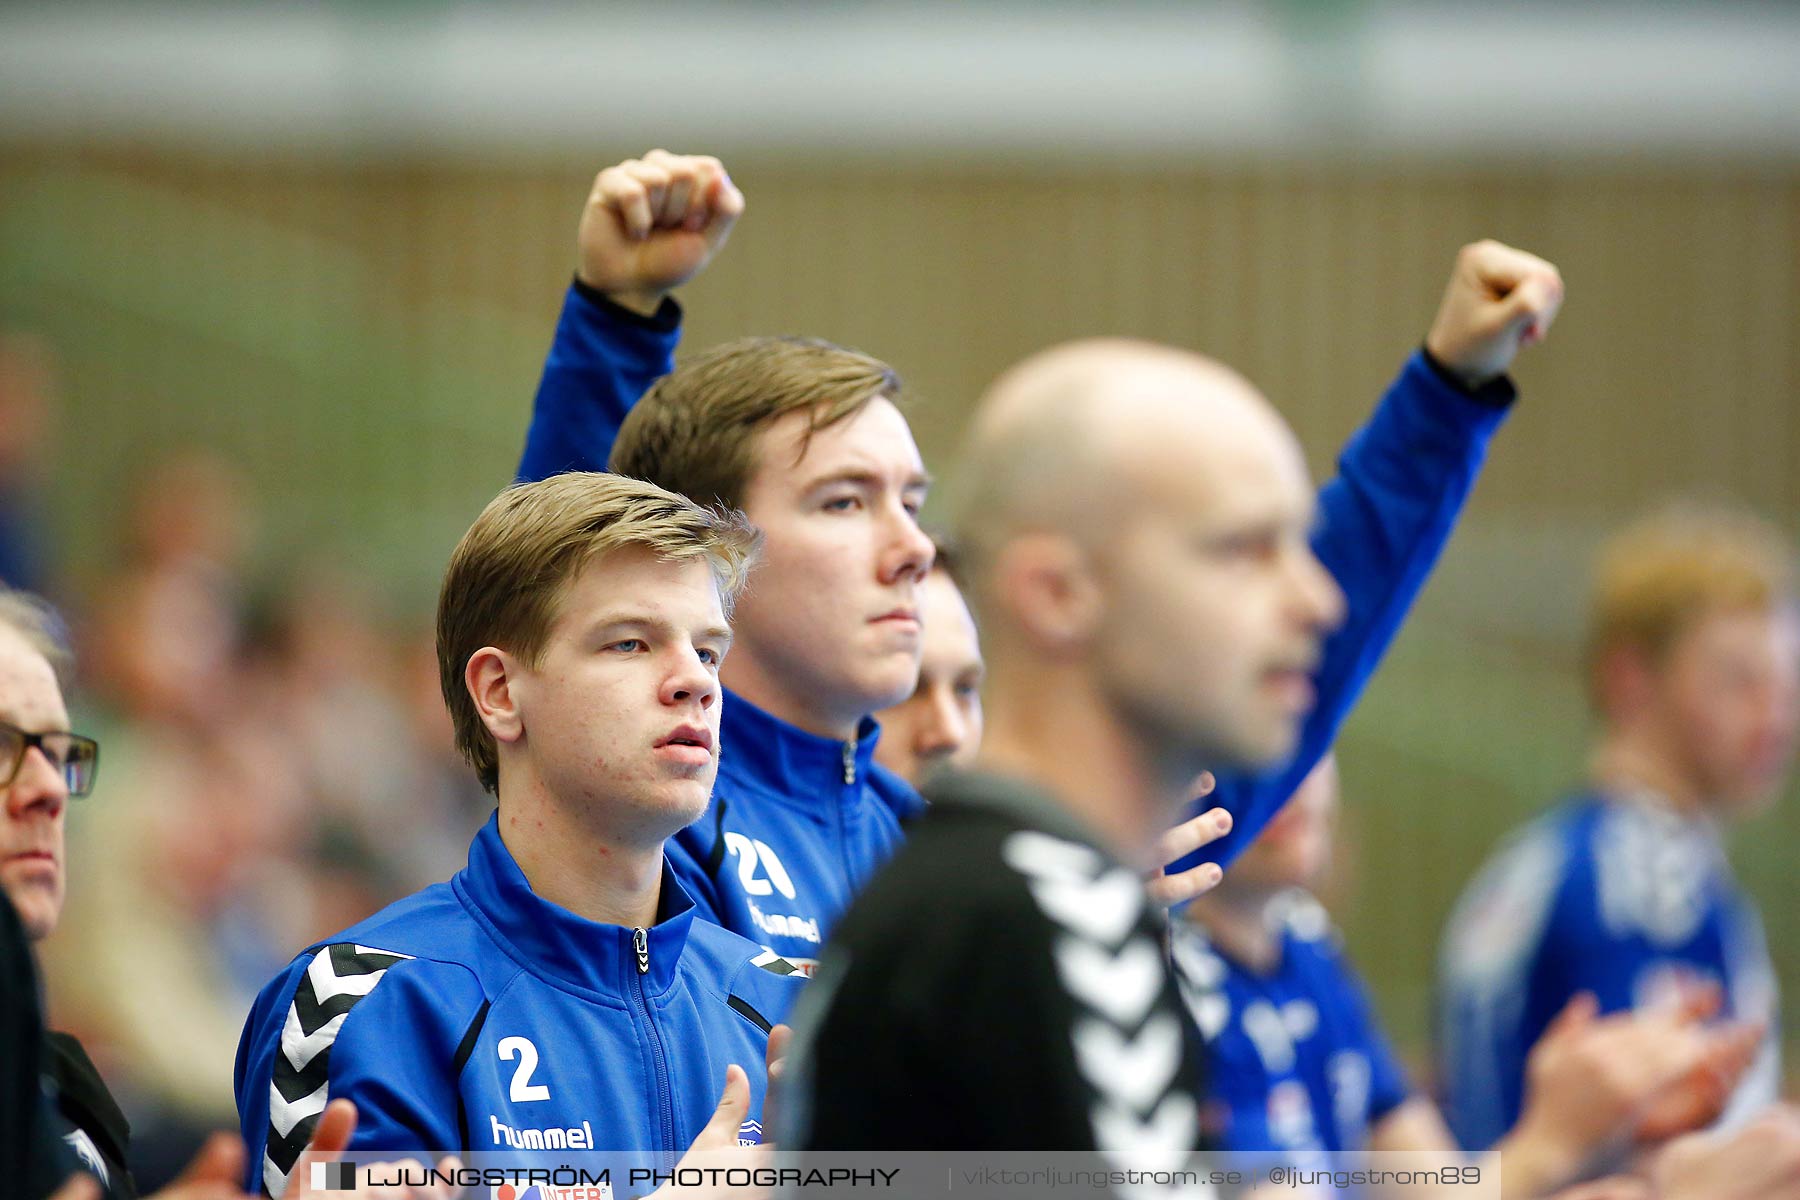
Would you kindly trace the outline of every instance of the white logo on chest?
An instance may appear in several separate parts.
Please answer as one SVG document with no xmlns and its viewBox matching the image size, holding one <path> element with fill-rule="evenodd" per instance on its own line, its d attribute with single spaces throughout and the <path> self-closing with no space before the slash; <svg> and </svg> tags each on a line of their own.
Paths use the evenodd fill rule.
<svg viewBox="0 0 1800 1200">
<path fill-rule="evenodd" d="M 726 846 L 737 859 L 740 883 L 748 896 L 767 896 L 777 892 L 789 900 L 796 898 L 796 890 L 790 876 L 771 847 L 760 840 L 750 838 L 742 834 L 728 831 L 724 835 Z"/>
</svg>

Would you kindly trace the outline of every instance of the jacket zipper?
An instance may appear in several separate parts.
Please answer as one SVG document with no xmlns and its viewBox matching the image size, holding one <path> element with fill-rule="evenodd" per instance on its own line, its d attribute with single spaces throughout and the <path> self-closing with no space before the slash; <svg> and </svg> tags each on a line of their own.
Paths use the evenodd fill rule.
<svg viewBox="0 0 1800 1200">
<path fill-rule="evenodd" d="M 857 797 L 851 796 L 833 806 L 837 832 L 837 843 L 839 854 L 844 865 L 846 878 L 850 881 L 852 895 L 859 890 L 862 883 L 851 853 L 849 833 L 846 820 L 846 810 Z M 846 789 L 853 788 L 856 783 L 856 742 L 847 740 L 843 744 L 843 778 Z"/>
<path fill-rule="evenodd" d="M 676 1144 L 675 1119 L 669 1082 L 669 1071 L 666 1053 L 660 1031 L 652 1017 L 644 983 L 649 967 L 648 930 L 639 927 L 633 929 L 632 940 L 636 962 L 635 997 L 644 1022 L 650 1033 L 650 1040 L 656 1072 L 656 1082 L 661 1112 L 662 1148 L 666 1150 L 683 1149 Z"/>
</svg>

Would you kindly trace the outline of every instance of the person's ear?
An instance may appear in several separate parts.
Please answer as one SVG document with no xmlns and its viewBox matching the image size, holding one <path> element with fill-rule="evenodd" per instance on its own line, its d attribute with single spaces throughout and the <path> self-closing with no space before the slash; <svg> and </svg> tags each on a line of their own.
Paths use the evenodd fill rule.
<svg viewBox="0 0 1800 1200">
<path fill-rule="evenodd" d="M 993 577 L 996 596 L 1023 635 L 1042 651 L 1057 656 L 1076 654 L 1090 641 L 1101 620 L 1105 600 L 1090 557 L 1074 540 L 1062 535 L 1038 532 L 1013 539 L 999 552 Z"/>
<path fill-rule="evenodd" d="M 486 645 L 473 653 L 465 666 L 464 682 L 482 722 L 497 742 L 512 743 L 524 734 L 523 717 L 515 690 L 517 660 L 506 651 Z"/>
<path fill-rule="evenodd" d="M 1614 644 L 1600 656 L 1594 667 L 1595 695 L 1602 715 L 1614 719 L 1642 711 L 1654 694 L 1660 673 L 1648 652 L 1642 647 L 1630 644 Z"/>
</svg>

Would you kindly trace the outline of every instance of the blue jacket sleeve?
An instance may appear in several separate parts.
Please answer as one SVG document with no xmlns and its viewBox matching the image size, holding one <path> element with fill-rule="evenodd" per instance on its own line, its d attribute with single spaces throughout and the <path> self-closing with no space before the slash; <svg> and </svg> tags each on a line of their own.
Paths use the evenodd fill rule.
<svg viewBox="0 0 1800 1200">
<path fill-rule="evenodd" d="M 1233 833 L 1170 868 L 1177 872 L 1207 860 L 1228 864 L 1252 841 L 1333 744 L 1342 723 L 1369 680 L 1438 557 L 1479 473 L 1489 442 L 1508 411 L 1513 394 L 1510 384 L 1499 380 L 1473 396 L 1455 386 L 1418 351 L 1408 361 L 1367 424 L 1352 437 L 1339 458 L 1337 475 L 1320 490 L 1320 523 L 1312 548 L 1346 595 L 1346 621 L 1329 639 L 1315 681 L 1316 702 L 1301 729 L 1295 753 L 1286 763 L 1262 773 L 1221 775 L 1215 792 L 1196 808 L 1224 807 L 1234 815 Z"/>
<path fill-rule="evenodd" d="M 420 960 L 395 962 L 367 991 L 316 992 L 315 953 L 306 954 L 264 990 L 253 1009 L 239 1049 L 235 1081 L 241 1128 L 248 1152 L 246 1191 L 280 1197 L 327 1101 L 345 1097 L 357 1105 L 357 1124 L 348 1150 L 391 1152 L 395 1158 L 462 1148 L 465 1139 L 458 1120 L 457 1050 L 471 1023 L 482 1013 L 480 986 L 470 972 L 457 965 Z"/>
<path fill-rule="evenodd" d="M 310 956 L 303 956 L 263 988 L 255 1000 L 240 1039 L 234 1071 L 234 1088 L 242 1135 L 247 1148 L 245 1190 L 252 1195 L 264 1195 L 265 1159 L 269 1144 L 270 1090 L 273 1057 L 279 1050 L 289 1000 Z"/>
<path fill-rule="evenodd" d="M 680 327 L 680 307 L 670 298 L 648 319 L 616 305 L 577 281 L 568 290 L 535 399 L 533 414 L 517 475 L 517 482 L 530 482 L 573 470 L 604 471 L 620 427 L 631 407 L 656 380 L 671 370 Z"/>
<path fill-rule="evenodd" d="M 328 1095 L 353 1100 L 358 1106 L 358 1123 L 349 1148 L 353 1151 L 407 1152 L 461 1150 L 466 1139 L 459 1128 L 456 1050 L 480 1007 L 473 978 L 460 968 L 419 961 L 400 965 L 347 1016 L 331 1053 Z M 397 1046 L 407 1046 L 410 1053 L 396 1054 Z"/>
</svg>

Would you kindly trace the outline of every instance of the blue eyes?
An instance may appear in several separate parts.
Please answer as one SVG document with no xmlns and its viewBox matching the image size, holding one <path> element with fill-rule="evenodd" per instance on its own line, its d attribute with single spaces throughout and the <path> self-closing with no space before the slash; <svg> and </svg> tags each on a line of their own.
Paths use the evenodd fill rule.
<svg viewBox="0 0 1800 1200">
<path fill-rule="evenodd" d="M 644 639 L 624 639 L 607 645 L 604 650 L 624 654 L 633 654 L 648 651 L 650 647 Z M 695 652 L 701 661 L 710 666 L 719 666 L 722 660 L 722 652 L 709 647 L 698 647 Z"/>
<path fill-rule="evenodd" d="M 862 498 L 857 496 L 843 496 L 824 501 L 821 506 L 822 511 L 841 513 L 860 510 L 863 506 Z M 924 502 L 915 499 L 902 500 L 902 508 L 915 520 L 919 517 Z"/>
</svg>

